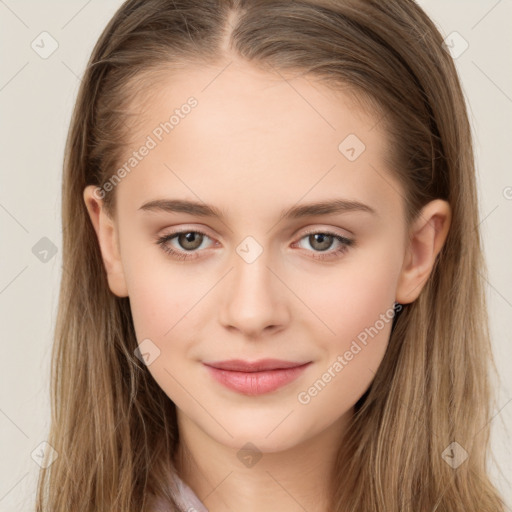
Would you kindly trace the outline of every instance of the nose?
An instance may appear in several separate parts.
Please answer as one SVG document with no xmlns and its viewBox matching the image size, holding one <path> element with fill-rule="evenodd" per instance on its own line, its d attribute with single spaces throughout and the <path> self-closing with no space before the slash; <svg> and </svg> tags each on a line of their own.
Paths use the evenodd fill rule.
<svg viewBox="0 0 512 512">
<path fill-rule="evenodd" d="M 264 251 L 255 261 L 249 263 L 236 253 L 232 259 L 233 268 L 224 281 L 219 312 L 219 322 L 228 330 L 237 330 L 247 338 L 256 339 L 262 337 L 268 332 L 275 332 L 284 329 L 289 322 L 290 314 L 286 297 L 289 292 L 283 282 L 283 277 L 278 277 L 278 272 L 273 268 L 269 259 L 268 251 Z"/>
</svg>

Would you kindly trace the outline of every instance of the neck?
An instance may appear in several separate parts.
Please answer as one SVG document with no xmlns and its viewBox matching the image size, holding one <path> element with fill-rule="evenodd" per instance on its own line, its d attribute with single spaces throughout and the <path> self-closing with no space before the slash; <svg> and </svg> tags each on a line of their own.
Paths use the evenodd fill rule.
<svg viewBox="0 0 512 512">
<path fill-rule="evenodd" d="M 255 459 L 251 459 L 252 454 L 220 444 L 210 437 L 189 419 L 178 411 L 178 425 L 180 433 L 180 442 L 175 461 L 179 475 L 192 489 L 210 512 L 224 512 L 236 510 L 242 512 L 260 512 L 264 510 L 280 510 L 280 512 L 328 512 L 332 493 L 331 480 L 336 457 L 348 421 L 352 415 L 351 411 L 318 435 L 284 451 L 258 454 Z"/>
</svg>

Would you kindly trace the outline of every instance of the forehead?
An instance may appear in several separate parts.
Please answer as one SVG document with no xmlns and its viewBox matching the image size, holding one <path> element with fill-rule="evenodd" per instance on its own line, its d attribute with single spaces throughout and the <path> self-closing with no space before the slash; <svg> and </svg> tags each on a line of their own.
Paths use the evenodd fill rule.
<svg viewBox="0 0 512 512">
<path fill-rule="evenodd" d="M 129 150 L 121 164 L 127 163 L 132 152 L 145 145 L 151 147 L 143 158 L 138 157 L 127 176 L 118 186 L 119 204 L 129 202 L 137 209 L 143 201 L 166 197 L 208 198 L 208 203 L 223 202 L 228 196 L 233 207 L 256 207 L 260 199 L 264 205 L 275 204 L 281 209 L 307 195 L 308 200 L 324 199 L 334 194 L 361 201 L 385 203 L 396 199 L 397 184 L 383 166 L 387 147 L 386 134 L 381 132 L 377 116 L 362 110 L 359 104 L 344 89 L 335 90 L 304 76 L 286 77 L 282 74 L 265 72 L 246 63 L 232 62 L 222 66 L 195 67 L 169 71 L 168 75 L 160 75 L 153 89 L 141 95 L 142 102 L 132 105 L 137 120 Z"/>
</svg>

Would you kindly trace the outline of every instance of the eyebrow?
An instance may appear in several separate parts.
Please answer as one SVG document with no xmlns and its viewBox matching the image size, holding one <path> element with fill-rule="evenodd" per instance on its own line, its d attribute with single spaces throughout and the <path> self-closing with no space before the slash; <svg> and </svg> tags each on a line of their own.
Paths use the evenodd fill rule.
<svg viewBox="0 0 512 512">
<path fill-rule="evenodd" d="M 327 215 L 339 213 L 354 212 L 366 212 L 373 215 L 377 215 L 376 211 L 371 207 L 363 203 L 357 201 L 340 199 L 334 199 L 294 206 L 281 212 L 278 221 L 285 219 L 297 219 L 310 216 Z M 226 216 L 224 212 L 214 206 L 203 203 L 193 201 L 177 199 L 157 199 L 145 203 L 138 209 L 144 211 L 162 211 L 172 213 L 185 213 L 197 216 L 216 218 L 225 220 Z"/>
</svg>

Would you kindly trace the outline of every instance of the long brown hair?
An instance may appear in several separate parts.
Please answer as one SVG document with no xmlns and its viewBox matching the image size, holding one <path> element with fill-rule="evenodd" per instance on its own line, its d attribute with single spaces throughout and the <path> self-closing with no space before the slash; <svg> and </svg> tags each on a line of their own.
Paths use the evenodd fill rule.
<svg viewBox="0 0 512 512">
<path fill-rule="evenodd" d="M 354 419 L 342 444 L 332 478 L 332 512 L 410 511 L 503 511 L 503 502 L 486 474 L 492 389 L 488 379 L 491 357 L 483 284 L 484 265 L 480 240 L 473 149 L 465 102 L 452 57 L 442 48 L 443 38 L 427 15 L 411 0 L 128 0 L 119 8 L 94 47 L 81 84 L 68 135 L 62 187 L 63 268 L 52 364 L 52 421 L 48 441 L 59 456 L 40 476 L 36 509 L 41 512 L 149 511 L 150 495 L 169 502 L 169 510 L 178 510 L 170 486 L 175 467 L 173 459 L 179 440 L 174 403 L 162 391 L 133 352 L 137 346 L 128 299 L 110 293 L 96 235 L 82 198 L 86 185 L 103 186 L 114 173 L 129 142 L 130 102 L 145 97 L 160 77 L 183 65 L 226 63 L 237 57 L 265 69 L 308 74 L 330 87 L 353 91 L 362 106 L 376 113 L 390 139 L 388 163 L 403 185 L 409 221 L 414 219 L 423 205 L 437 197 L 448 201 L 452 210 L 451 228 L 433 272 L 417 300 L 405 306 L 394 324 L 387 352 L 370 388 L 356 405 Z M 454 449 L 469 456 L 458 468 L 447 462 L 446 453 L 453 457 Z M 113 191 L 103 198 L 112 216 L 115 197 Z"/>
</svg>

